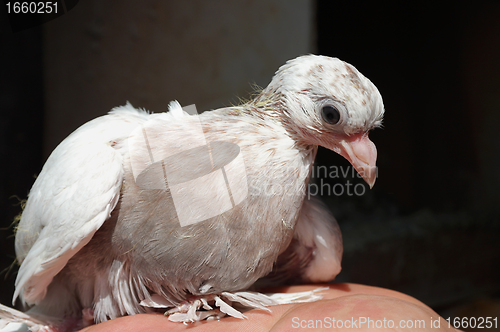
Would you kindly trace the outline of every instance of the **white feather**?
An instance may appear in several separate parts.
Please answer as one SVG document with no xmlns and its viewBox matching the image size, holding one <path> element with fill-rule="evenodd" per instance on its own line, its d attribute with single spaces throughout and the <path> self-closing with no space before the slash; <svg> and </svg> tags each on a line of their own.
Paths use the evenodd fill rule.
<svg viewBox="0 0 500 332">
<path fill-rule="evenodd" d="M 109 116 L 98 118 L 85 124 L 64 140 L 51 154 L 31 190 L 26 207 L 23 212 L 16 236 L 16 251 L 21 265 L 16 281 L 16 288 L 13 300 L 20 296 L 27 304 L 36 304 L 44 298 L 48 287 L 55 275 L 61 271 L 71 257 L 90 241 L 95 232 L 110 215 L 118 200 L 122 182 L 123 173 L 122 156 L 117 145 L 143 120 L 146 114 L 133 109 L 129 103 L 123 107 L 115 109 Z"/>
<path fill-rule="evenodd" d="M 341 272 L 341 262 L 343 250 L 342 239 L 341 233 L 338 224 L 333 216 L 319 199 L 314 197 L 305 200 L 295 229 L 294 236 L 303 247 L 313 248 L 313 259 L 302 273 L 305 280 L 312 282 L 327 282 L 332 280 Z"/>
<path fill-rule="evenodd" d="M 0 321 L 0 332 L 6 332 L 15 331 L 19 332 L 24 331 L 28 331 L 28 328 L 33 332 L 46 328 L 50 325 L 54 325 L 60 323 L 59 319 L 51 317 L 46 317 L 40 316 L 34 313 L 29 312 L 25 313 L 19 311 L 0 304 L 0 317 L 3 317 Z"/>
<path fill-rule="evenodd" d="M 291 293 L 276 293 L 266 294 L 255 292 L 246 291 L 236 292 L 223 292 L 219 295 L 210 295 L 186 302 L 172 309 L 168 310 L 165 314 L 171 321 L 188 323 L 189 322 L 194 322 L 206 319 L 210 317 L 215 318 L 222 318 L 225 314 L 236 318 L 243 319 L 247 318 L 242 312 L 234 308 L 234 304 L 237 303 L 247 309 L 258 309 L 271 312 L 268 306 L 287 304 L 312 302 L 322 299 L 321 292 L 329 288 L 323 287 L 310 291 Z M 163 302 L 163 301 L 155 296 L 155 303 L 148 302 L 148 307 L 150 303 L 154 307 L 163 308 L 163 305 L 156 305 Z M 213 307 L 218 307 L 220 311 L 216 310 L 212 310 L 212 306 L 207 303 L 214 302 Z M 203 307 L 206 311 L 200 310 Z"/>
<path fill-rule="evenodd" d="M 187 113 L 186 114 L 182 108 L 182 107 L 178 101 L 175 100 L 170 102 L 168 107 L 169 111 L 174 117 L 179 118 L 189 115 Z"/>
<path fill-rule="evenodd" d="M 219 307 L 222 312 L 236 318 L 242 319 L 247 317 L 237 310 L 232 307 L 221 299 L 219 296 L 215 296 L 215 305 Z"/>
</svg>

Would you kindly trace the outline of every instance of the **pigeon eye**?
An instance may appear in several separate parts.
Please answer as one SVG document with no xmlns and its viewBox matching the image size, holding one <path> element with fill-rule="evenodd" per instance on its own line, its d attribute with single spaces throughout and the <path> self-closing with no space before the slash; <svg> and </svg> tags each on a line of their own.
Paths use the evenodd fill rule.
<svg viewBox="0 0 500 332">
<path fill-rule="evenodd" d="M 322 117 L 324 121 L 330 124 L 335 124 L 339 122 L 340 118 L 340 112 L 334 107 L 330 105 L 327 105 L 322 108 Z"/>
</svg>

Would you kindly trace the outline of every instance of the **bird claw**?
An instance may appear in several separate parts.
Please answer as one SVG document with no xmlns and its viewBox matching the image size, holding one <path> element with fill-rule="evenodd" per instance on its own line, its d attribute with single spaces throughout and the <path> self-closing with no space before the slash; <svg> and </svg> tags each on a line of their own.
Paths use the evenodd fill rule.
<svg viewBox="0 0 500 332">
<path fill-rule="evenodd" d="M 264 294 L 256 292 L 244 291 L 232 293 L 230 292 L 223 292 L 219 294 L 212 294 L 201 296 L 194 296 L 174 307 L 168 310 L 164 313 L 170 321 L 188 323 L 192 323 L 197 321 L 219 319 L 227 315 L 241 319 L 247 318 L 244 314 L 235 308 L 235 306 L 251 309 L 260 309 L 270 312 L 269 306 L 283 304 L 310 302 L 317 301 L 323 297 L 319 294 L 327 288 L 318 288 L 311 291 L 283 294 L 279 293 L 271 294 Z M 158 308 L 166 308 L 167 301 L 156 294 L 154 294 L 151 301 L 142 301 L 141 304 L 146 306 Z"/>
<path fill-rule="evenodd" d="M 226 315 L 218 309 L 214 309 L 209 303 L 215 301 L 215 295 L 208 295 L 206 296 L 199 297 L 197 296 L 192 298 L 165 312 L 164 315 L 168 316 L 169 320 L 176 322 L 182 322 L 184 323 L 200 321 L 205 319 L 209 320 L 220 319 Z"/>
<path fill-rule="evenodd" d="M 91 308 L 84 308 L 82 311 L 82 323 L 83 327 L 87 327 L 94 324 L 94 310 Z"/>
</svg>

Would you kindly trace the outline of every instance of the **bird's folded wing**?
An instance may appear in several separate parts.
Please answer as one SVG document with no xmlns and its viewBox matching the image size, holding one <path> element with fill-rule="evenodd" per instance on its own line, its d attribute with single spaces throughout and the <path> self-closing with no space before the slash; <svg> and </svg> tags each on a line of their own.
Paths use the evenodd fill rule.
<svg viewBox="0 0 500 332">
<path fill-rule="evenodd" d="M 294 233 L 294 237 L 297 241 L 295 249 L 299 257 L 304 252 L 303 248 L 309 248 L 312 252 L 305 268 L 302 272 L 302 280 L 306 282 L 325 282 L 333 280 L 340 271 L 343 248 L 341 232 L 335 219 L 326 206 L 321 200 L 315 197 L 309 197 L 304 200 Z"/>
<path fill-rule="evenodd" d="M 256 282 L 257 287 L 275 286 L 285 283 L 294 283 L 301 282 L 305 283 L 316 282 L 327 282 L 334 279 L 341 269 L 341 262 L 343 250 L 342 237 L 339 227 L 335 219 L 323 202 L 319 199 L 313 196 L 305 198 L 294 231 L 294 236 L 289 246 L 278 258 L 273 270 L 270 274 Z"/>
<path fill-rule="evenodd" d="M 48 328 L 49 325 L 58 323 L 61 321 L 58 319 L 53 317 L 49 317 L 32 313 L 25 313 L 8 307 L 0 304 L 0 332 L 5 332 L 38 331 L 39 329 Z"/>
<path fill-rule="evenodd" d="M 137 125 L 143 113 L 131 109 L 105 116 L 92 121 L 81 127 L 62 142 L 50 156 L 32 188 L 16 234 L 16 249 L 18 260 L 22 263 L 16 281 L 14 300 L 21 294 L 24 301 L 31 304 L 36 304 L 44 298 L 48 287 L 54 276 L 61 271 L 72 256 L 88 243 L 94 234 L 110 215 L 119 198 L 123 176 L 123 157 L 115 146 L 129 134 Z"/>
</svg>

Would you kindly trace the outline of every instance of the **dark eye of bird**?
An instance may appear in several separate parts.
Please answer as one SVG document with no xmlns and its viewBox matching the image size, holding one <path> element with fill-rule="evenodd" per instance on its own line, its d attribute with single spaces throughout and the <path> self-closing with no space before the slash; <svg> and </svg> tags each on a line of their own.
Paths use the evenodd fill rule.
<svg viewBox="0 0 500 332">
<path fill-rule="evenodd" d="M 324 121 L 330 124 L 335 124 L 339 122 L 340 118 L 340 112 L 334 107 L 330 105 L 327 105 L 322 108 L 322 116 Z"/>
</svg>

